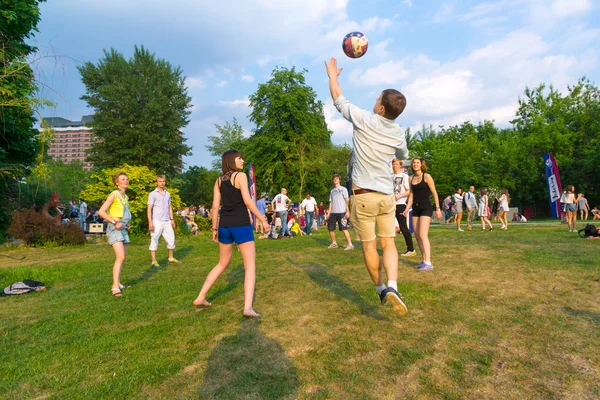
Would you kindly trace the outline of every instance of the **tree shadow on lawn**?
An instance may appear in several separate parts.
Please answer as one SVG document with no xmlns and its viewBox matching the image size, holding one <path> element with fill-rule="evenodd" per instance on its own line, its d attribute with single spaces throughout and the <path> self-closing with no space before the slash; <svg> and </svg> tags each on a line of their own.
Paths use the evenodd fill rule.
<svg viewBox="0 0 600 400">
<path fill-rule="evenodd" d="M 166 258 L 158 263 L 162 266 L 160 268 L 156 268 L 151 266 L 145 271 L 142 274 L 139 278 L 124 283 L 128 286 L 134 286 L 149 279 L 153 276 L 158 272 L 167 268 L 168 264 L 168 259 Z M 178 258 L 184 259 L 185 257 L 193 248 L 192 246 L 188 246 L 178 250 L 176 248 L 176 258 L 180 257 Z"/>
<path fill-rule="evenodd" d="M 259 329 L 260 319 L 244 319 L 241 328 L 236 334 L 226 337 L 213 349 L 208 361 L 203 383 L 198 397 L 209 399 L 293 399 L 297 398 L 299 382 L 296 369 L 291 361 L 286 355 L 284 349 L 274 340 L 265 336 Z"/>
<path fill-rule="evenodd" d="M 300 264 L 294 263 L 292 259 L 287 259 L 291 264 L 305 271 L 312 281 L 321 286 L 329 290 L 337 295 L 346 299 L 357 305 L 360 309 L 363 315 L 369 316 L 375 319 L 389 321 L 389 319 L 378 312 L 378 307 L 371 303 L 366 301 L 353 289 L 346 283 L 336 276 L 327 272 L 333 267 L 316 264 Z"/>
<path fill-rule="evenodd" d="M 578 309 L 574 309 L 569 307 L 566 307 L 562 309 L 567 313 L 572 316 L 581 318 L 596 325 L 600 325 L 600 313 L 591 311 Z"/>
</svg>

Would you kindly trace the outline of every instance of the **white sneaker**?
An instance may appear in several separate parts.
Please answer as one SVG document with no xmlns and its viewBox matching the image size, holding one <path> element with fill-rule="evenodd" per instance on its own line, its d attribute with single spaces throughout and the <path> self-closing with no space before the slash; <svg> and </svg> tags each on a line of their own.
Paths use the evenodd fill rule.
<svg viewBox="0 0 600 400">
<path fill-rule="evenodd" d="M 351 244 L 344 248 L 345 251 L 352 250 L 354 249 L 354 246 Z"/>
<path fill-rule="evenodd" d="M 328 247 L 330 249 L 338 248 L 338 246 L 336 242 L 331 243 Z"/>
<path fill-rule="evenodd" d="M 414 251 L 406 251 L 406 252 L 401 254 L 401 257 L 409 257 L 416 256 L 416 251 L 412 250 Z"/>
</svg>

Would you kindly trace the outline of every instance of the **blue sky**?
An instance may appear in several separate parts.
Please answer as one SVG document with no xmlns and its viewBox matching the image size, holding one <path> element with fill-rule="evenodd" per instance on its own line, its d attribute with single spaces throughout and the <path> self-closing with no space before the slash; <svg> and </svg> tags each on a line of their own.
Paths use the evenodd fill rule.
<svg viewBox="0 0 600 400">
<path fill-rule="evenodd" d="M 44 111 L 44 116 L 59 116 L 75 120 L 93 111 L 79 98 L 85 92 L 76 66 L 87 61 L 98 62 L 105 49 L 114 48 L 129 57 L 135 45 L 143 45 L 160 57 L 183 69 L 194 105 L 189 124 L 184 130 L 189 145 L 193 146 L 192 155 L 183 159 L 186 165 L 210 166 L 211 158 L 205 148 L 208 136 L 216 134 L 215 125 L 237 118 L 249 136 L 254 126 L 246 119 L 250 112 L 248 98 L 269 76 L 275 65 L 308 70 L 307 79 L 325 105 L 325 115 L 335 143 L 351 142 L 351 126 L 336 113 L 329 95 L 323 60 L 335 56 L 343 70 L 340 80 L 345 96 L 363 108 L 371 109 L 381 90 L 391 87 L 401 90 L 408 99 L 407 108 L 397 121 L 403 126 L 417 129 L 426 124 L 449 126 L 467 121 L 493 120 L 505 127 L 514 115 L 518 99 L 526 86 L 532 87 L 544 82 L 562 90 L 585 75 L 598 85 L 600 80 L 600 2 L 595 0 L 505 0 L 482 2 L 465 0 L 445 1 L 398 0 L 309 0 L 299 1 L 277 0 L 51 0 L 41 4 L 41 22 L 35 40 L 41 55 L 56 54 L 57 58 L 44 59 L 38 66 L 39 79 L 51 89 L 45 89 L 43 95 L 58 102 L 58 108 Z M 340 49 L 343 36 L 350 31 L 362 31 L 369 38 L 369 50 L 365 56 L 355 60 L 347 58 Z"/>
</svg>

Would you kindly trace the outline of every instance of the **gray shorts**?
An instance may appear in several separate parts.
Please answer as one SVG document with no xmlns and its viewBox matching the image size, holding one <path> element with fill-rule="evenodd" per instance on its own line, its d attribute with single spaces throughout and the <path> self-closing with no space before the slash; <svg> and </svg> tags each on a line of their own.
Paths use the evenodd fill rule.
<svg viewBox="0 0 600 400">
<path fill-rule="evenodd" d="M 126 224 L 124 224 L 121 230 L 116 229 L 114 225 L 110 223 L 107 224 L 106 234 L 108 239 L 108 243 L 111 245 L 118 242 L 122 242 L 125 244 L 130 243 L 130 241 L 127 229 L 125 227 Z"/>
</svg>

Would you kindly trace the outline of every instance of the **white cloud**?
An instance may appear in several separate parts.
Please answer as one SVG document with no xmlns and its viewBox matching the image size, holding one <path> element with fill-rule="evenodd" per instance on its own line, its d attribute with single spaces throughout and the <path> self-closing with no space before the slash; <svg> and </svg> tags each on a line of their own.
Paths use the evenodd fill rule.
<svg viewBox="0 0 600 400">
<path fill-rule="evenodd" d="M 588 11 L 592 5 L 591 0 L 556 0 L 551 4 L 550 9 L 555 17 L 562 18 L 581 13 Z"/>
<path fill-rule="evenodd" d="M 228 83 L 228 81 L 226 80 L 222 80 L 215 85 L 220 88 L 225 87 Z"/>
<path fill-rule="evenodd" d="M 412 0 L 403 0 L 400 2 L 410 8 L 411 6 L 412 8 L 413 4 Z"/>
<path fill-rule="evenodd" d="M 415 113 L 419 115 L 438 116 L 447 114 L 460 112 L 473 105 L 474 99 L 479 97 L 479 93 L 483 87 L 482 83 L 476 80 L 472 72 L 468 70 L 463 70 L 448 74 L 436 75 L 417 79 L 402 89 L 407 98 L 407 111 Z"/>
<path fill-rule="evenodd" d="M 197 77 L 186 77 L 185 80 L 185 85 L 190 89 L 204 88 L 206 85 L 205 81 L 201 78 Z"/>
<path fill-rule="evenodd" d="M 224 101 L 218 102 L 222 105 L 228 107 L 249 107 L 250 103 L 249 97 L 245 95 L 245 97 L 231 101 Z"/>
<path fill-rule="evenodd" d="M 244 81 L 249 82 L 253 82 L 254 80 L 253 76 L 251 75 L 244 75 L 240 78 Z"/>
<path fill-rule="evenodd" d="M 454 9 L 453 5 L 449 3 L 444 3 L 446 4 L 442 4 L 442 5 L 438 11 L 434 16 L 432 22 L 435 23 L 441 23 L 450 20 L 453 14 Z"/>
<path fill-rule="evenodd" d="M 393 41 L 393 39 L 389 38 L 381 42 L 377 43 L 372 46 L 374 55 L 381 58 L 388 58 L 389 54 L 387 50 L 387 46 L 391 44 Z"/>
<path fill-rule="evenodd" d="M 353 70 L 350 74 L 350 81 L 357 86 L 368 86 L 389 85 L 394 84 L 405 78 L 409 75 L 409 70 L 407 69 L 402 61 L 395 62 L 393 61 L 389 61 L 372 68 L 367 69 L 364 73 L 362 69 Z"/>
<path fill-rule="evenodd" d="M 335 143 L 341 143 L 351 141 L 353 131 L 352 124 L 342 117 L 333 104 L 332 99 L 324 100 L 324 108 L 323 110 L 327 127 L 333 132 L 332 139 Z"/>
</svg>

